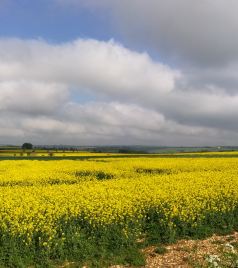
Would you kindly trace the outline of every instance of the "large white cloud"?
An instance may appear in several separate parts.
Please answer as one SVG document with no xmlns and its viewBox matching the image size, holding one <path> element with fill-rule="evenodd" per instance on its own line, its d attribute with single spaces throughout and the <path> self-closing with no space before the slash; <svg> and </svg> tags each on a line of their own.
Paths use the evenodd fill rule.
<svg viewBox="0 0 238 268">
<path fill-rule="evenodd" d="M 55 82 L 59 83 L 70 84 L 79 88 L 97 89 L 106 94 L 113 90 L 115 95 L 119 91 L 131 92 L 135 93 L 147 87 L 156 94 L 156 92 L 167 92 L 172 90 L 174 86 L 174 80 L 180 74 L 165 65 L 154 62 L 146 53 L 138 53 L 125 48 L 111 40 L 108 42 L 101 42 L 94 40 L 87 40 L 79 39 L 75 41 L 59 45 L 49 44 L 43 41 L 33 41 L 11 40 L 0 40 L 0 71 L 2 80 L 22 79 L 27 80 L 33 80 L 43 82 Z"/>
<path fill-rule="evenodd" d="M 173 68 L 154 60 L 146 53 L 140 53 L 124 47 L 113 41 L 104 42 L 95 40 L 86 40 L 80 39 L 70 42 L 59 44 L 53 44 L 40 40 L 0 39 L 0 141 L 20 142 L 24 139 L 28 139 L 35 143 L 120 144 L 155 144 L 180 145 L 228 143 L 237 139 L 237 133 L 236 119 L 238 112 L 238 96 L 234 93 L 227 93 L 225 88 L 207 83 L 201 90 L 193 89 L 186 73 Z M 76 91 L 80 99 L 80 93 L 89 91 L 94 101 L 81 101 L 73 95 Z"/>
</svg>

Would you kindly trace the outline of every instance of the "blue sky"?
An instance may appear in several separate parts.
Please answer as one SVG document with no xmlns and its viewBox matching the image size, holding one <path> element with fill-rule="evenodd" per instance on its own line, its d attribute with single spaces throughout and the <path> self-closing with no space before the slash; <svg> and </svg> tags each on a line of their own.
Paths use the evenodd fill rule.
<svg viewBox="0 0 238 268">
<path fill-rule="evenodd" d="M 1 0 L 0 5 L 0 143 L 11 143 L 20 144 L 26 140 L 36 144 L 57 144 L 100 145 L 104 144 L 179 145 L 237 145 L 238 135 L 237 121 L 238 111 L 238 39 L 237 35 L 238 19 L 236 12 L 238 5 L 237 0 L 202 1 L 174 0 L 129 0 L 41 0 L 37 1 L 21 0 Z"/>
<path fill-rule="evenodd" d="M 84 8 L 80 8 L 76 9 L 71 6 L 66 6 L 58 4 L 53 1 L 41 0 L 37 1 L 23 0 L 16 1 L 5 1 L 0 10 L 0 36 L 5 37 L 34 38 L 43 38 L 51 42 L 60 42 L 69 41 L 80 37 L 85 38 L 95 38 L 99 40 L 107 40 L 111 38 L 119 39 L 119 35 L 114 32 L 108 22 L 110 14 L 103 12 L 100 10 L 91 10 Z"/>
</svg>

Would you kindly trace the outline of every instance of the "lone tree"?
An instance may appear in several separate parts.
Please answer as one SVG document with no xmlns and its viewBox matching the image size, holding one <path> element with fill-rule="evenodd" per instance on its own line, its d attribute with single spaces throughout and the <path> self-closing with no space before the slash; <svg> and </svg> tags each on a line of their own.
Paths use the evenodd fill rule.
<svg viewBox="0 0 238 268">
<path fill-rule="evenodd" d="M 33 145 L 30 143 L 25 143 L 22 145 L 22 149 L 33 149 Z"/>
</svg>

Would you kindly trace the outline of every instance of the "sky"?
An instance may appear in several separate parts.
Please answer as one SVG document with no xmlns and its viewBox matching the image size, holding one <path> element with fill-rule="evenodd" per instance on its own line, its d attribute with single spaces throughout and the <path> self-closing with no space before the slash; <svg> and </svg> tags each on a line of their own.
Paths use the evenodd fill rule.
<svg viewBox="0 0 238 268">
<path fill-rule="evenodd" d="M 20 144 L 27 142 L 38 144 L 99 145 L 203 146 L 238 145 L 238 18 L 237 14 L 238 4 L 237 0 L 129 0 L 4 0 L 0 0 L 0 144 Z"/>
</svg>

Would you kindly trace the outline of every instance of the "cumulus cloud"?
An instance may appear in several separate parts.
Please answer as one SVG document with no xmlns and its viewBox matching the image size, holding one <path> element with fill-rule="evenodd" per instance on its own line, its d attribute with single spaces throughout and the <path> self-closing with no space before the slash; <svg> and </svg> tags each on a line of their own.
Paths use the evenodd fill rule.
<svg viewBox="0 0 238 268">
<path fill-rule="evenodd" d="M 153 59 L 146 52 L 140 53 L 125 47 L 112 40 L 106 42 L 89 39 L 81 39 L 60 44 L 53 44 L 40 40 L 0 39 L 0 137 L 1 141 L 18 142 L 27 139 L 35 143 L 100 144 L 135 144 L 200 145 L 205 144 L 228 143 L 236 140 L 237 136 L 236 116 L 238 112 L 238 95 L 228 93 L 224 87 L 219 87 L 215 84 L 206 83 L 201 90 L 197 90 L 199 83 L 190 85 L 192 76 L 177 68 L 172 68 Z M 82 92 L 90 92 L 94 100 L 81 101 L 73 95 L 76 91 L 79 97 Z"/>
<path fill-rule="evenodd" d="M 115 95 L 117 91 L 133 92 L 134 93 L 148 87 L 155 92 L 166 92 L 173 89 L 175 78 L 180 74 L 167 66 L 153 61 L 146 53 L 138 53 L 125 48 L 112 40 L 108 42 L 100 42 L 96 40 L 87 40 L 79 39 L 75 41 L 59 45 L 55 45 L 49 44 L 43 41 L 33 41 L 11 40 L 0 40 L 0 67 L 1 79 L 7 80 L 16 79 L 33 80 L 43 82 L 56 82 L 66 84 L 70 84 L 79 88 L 97 89 L 106 94 L 113 90 Z"/>
<path fill-rule="evenodd" d="M 151 0 L 146 1 L 140 0 L 133 0 L 129 1 L 121 0 L 103 0 L 99 1 L 93 0 L 84 1 L 80 0 L 53 0 L 64 6 L 94 10 L 100 10 L 111 14 L 111 25 L 115 32 L 122 34 L 130 47 L 137 47 L 151 51 L 161 59 L 175 66 L 185 74 L 186 85 L 181 85 L 188 90 L 207 91 L 208 87 L 212 86 L 226 91 L 230 94 L 234 94 L 237 90 L 238 74 L 237 76 L 238 54 L 238 38 L 236 33 L 238 26 L 238 18 L 236 14 L 238 3 L 236 0 L 207 0 L 201 1 L 179 0 L 175 1 Z"/>
</svg>

